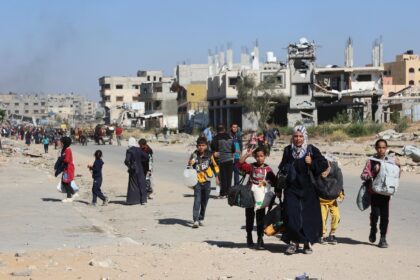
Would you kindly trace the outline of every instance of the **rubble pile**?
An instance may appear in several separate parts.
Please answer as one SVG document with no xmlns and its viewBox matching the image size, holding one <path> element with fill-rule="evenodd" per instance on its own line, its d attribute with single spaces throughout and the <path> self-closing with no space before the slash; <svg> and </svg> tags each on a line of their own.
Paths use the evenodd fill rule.
<svg viewBox="0 0 420 280">
<path fill-rule="evenodd" d="M 411 141 L 420 141 L 420 134 L 416 133 L 400 133 L 396 131 L 393 129 L 389 129 L 378 133 L 376 136 L 379 138 L 386 140 L 392 140 Z"/>
</svg>

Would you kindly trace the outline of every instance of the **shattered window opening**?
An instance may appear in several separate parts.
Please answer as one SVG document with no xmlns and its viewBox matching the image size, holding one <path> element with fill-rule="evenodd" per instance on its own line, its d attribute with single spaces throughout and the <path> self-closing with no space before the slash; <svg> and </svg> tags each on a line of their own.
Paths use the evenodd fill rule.
<svg viewBox="0 0 420 280">
<path fill-rule="evenodd" d="M 372 81 L 372 75 L 368 74 L 362 74 L 358 75 L 356 80 L 359 82 L 365 82 Z"/>
<path fill-rule="evenodd" d="M 123 89 L 123 85 L 121 84 L 117 84 L 116 87 L 116 89 Z"/>
<path fill-rule="evenodd" d="M 229 79 L 229 86 L 236 86 L 238 81 L 238 78 L 236 77 L 232 77 L 230 78 Z"/>
<path fill-rule="evenodd" d="M 296 95 L 309 95 L 309 85 L 307 84 L 296 84 Z"/>
</svg>

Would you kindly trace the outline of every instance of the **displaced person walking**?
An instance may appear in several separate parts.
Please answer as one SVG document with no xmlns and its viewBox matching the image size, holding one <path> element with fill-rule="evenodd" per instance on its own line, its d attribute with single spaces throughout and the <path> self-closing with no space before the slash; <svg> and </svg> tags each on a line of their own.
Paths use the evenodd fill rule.
<svg viewBox="0 0 420 280">
<path fill-rule="evenodd" d="M 344 199 L 344 191 L 341 191 L 338 198 L 332 200 L 328 200 L 320 198 L 320 202 L 322 219 L 322 236 L 320 239 L 320 243 L 323 244 L 329 243 L 335 245 L 339 242 L 338 241 L 335 236 L 336 231 L 338 227 L 340 220 L 340 213 L 338 205 L 338 202 L 342 202 Z M 343 177 L 341 169 L 336 161 L 335 161 L 327 156 L 325 157 L 328 161 L 328 168 L 320 175 L 325 178 L 330 177 L 335 179 L 339 188 L 343 189 Z M 327 237 L 327 223 L 328 215 L 330 215 L 331 219 L 330 231 Z"/>
<path fill-rule="evenodd" d="M 233 169 L 234 185 L 238 185 L 239 184 L 240 176 L 240 172 L 236 164 L 238 163 L 242 153 L 243 148 L 242 141 L 241 133 L 237 124 L 233 123 L 232 122 L 230 131 L 230 135 L 233 141 L 234 149 L 234 165 Z"/>
<path fill-rule="evenodd" d="M 71 143 L 71 138 L 66 136 L 60 138 L 59 145 L 61 149 L 60 157 L 56 164 L 56 176 L 62 172 L 63 173 L 61 183 L 65 190 L 68 198 L 61 200 L 64 202 L 72 202 L 75 192 L 71 186 L 71 183 L 74 179 L 75 169 L 73 161 L 72 151 L 70 147 Z"/>
<path fill-rule="evenodd" d="M 191 155 L 187 166 L 192 166 L 197 172 L 197 183 L 194 187 L 193 221 L 193 228 L 197 228 L 204 225 L 205 214 L 211 190 L 211 178 L 215 176 L 216 177 L 216 181 L 218 184 L 219 168 L 214 157 L 210 151 L 208 151 L 208 145 L 206 137 L 199 137 L 197 140 L 197 148 Z"/>
<path fill-rule="evenodd" d="M 118 147 L 119 146 L 121 146 L 122 135 L 123 131 L 122 127 L 118 125 L 115 130 L 117 142 Z"/>
<path fill-rule="evenodd" d="M 289 244 L 286 250 L 285 254 L 294 254 L 298 248 L 300 243 L 304 244 L 304 253 L 308 254 L 312 253 L 311 244 L 318 242 L 321 235 L 322 225 L 320 202 L 310 178 L 309 172 L 313 172 L 314 176 L 318 176 L 328 168 L 327 160 L 323 157 L 318 149 L 312 145 L 308 145 L 308 138 L 305 126 L 296 126 L 293 133 L 292 144 L 287 146 L 284 150 L 283 157 L 279 167 L 280 172 L 287 174 L 287 185 L 283 193 L 284 198 L 283 203 L 285 214 L 285 232 L 282 236 L 283 241 Z"/>
<path fill-rule="evenodd" d="M 42 141 L 42 143 L 44 147 L 44 152 L 47 153 L 48 153 L 49 144 L 49 140 L 50 141 L 48 136 L 46 135 L 48 134 L 44 134 Z"/>
<path fill-rule="evenodd" d="M 124 163 L 128 167 L 129 179 L 128 186 L 126 204 L 131 205 L 139 204 L 143 205 L 147 203 L 147 198 L 146 185 L 142 162 L 148 161 L 148 155 L 141 150 L 137 145 L 137 143 L 134 137 L 130 137 L 128 141 L 128 148 L 126 152 L 126 157 Z"/>
<path fill-rule="evenodd" d="M 379 227 L 380 231 L 380 239 L 378 245 L 381 248 L 388 248 L 388 244 L 386 238 L 389 221 L 389 206 L 390 196 L 382 195 L 374 192 L 372 188 L 372 184 L 375 178 L 377 177 L 381 167 L 381 163 L 380 162 L 369 159 L 366 164 L 361 175 L 361 179 L 368 185 L 368 188 L 371 198 L 370 229 L 369 240 L 372 244 L 376 242 L 377 224 L 380 217 L 380 223 Z M 396 165 L 400 166 L 399 158 L 387 156 L 387 150 L 388 146 L 387 141 L 383 139 L 378 139 L 375 144 L 376 153 L 373 158 L 375 158 L 392 162 Z"/>
<path fill-rule="evenodd" d="M 233 154 L 235 151 L 233 143 L 233 140 L 228 133 L 227 134 L 224 125 L 219 125 L 217 131 L 217 135 L 213 139 L 211 146 L 212 151 L 216 157 L 220 170 L 220 189 L 219 198 L 226 198 L 229 192 L 230 188 L 232 184 L 233 166 Z"/>
<path fill-rule="evenodd" d="M 146 139 L 142 138 L 143 139 L 140 139 L 138 143 L 139 145 L 141 150 L 148 155 L 148 160 L 142 162 L 144 175 L 145 176 L 146 184 L 146 190 L 148 195 L 148 199 L 152 199 L 153 190 L 152 185 L 151 179 L 153 167 L 153 151 L 149 145 L 147 143 Z"/>
<path fill-rule="evenodd" d="M 103 179 L 102 174 L 102 168 L 104 163 L 102 159 L 102 155 L 103 155 L 101 150 L 97 150 L 94 154 L 95 160 L 93 164 L 92 165 L 88 165 L 89 170 L 92 172 L 93 183 L 92 190 L 92 201 L 91 205 L 96 206 L 97 201 L 97 197 L 98 197 L 103 201 L 103 205 L 106 206 L 110 200 L 106 197 L 105 197 L 101 190 L 102 183 Z"/>
<path fill-rule="evenodd" d="M 262 148 L 257 148 L 254 150 L 249 150 L 242 156 L 237 164 L 238 169 L 246 174 L 249 174 L 248 186 L 257 185 L 261 187 L 266 187 L 268 183 L 273 186 L 275 186 L 275 176 L 272 170 L 265 162 L 266 154 L 266 150 Z M 252 234 L 254 223 L 254 217 L 256 218 L 257 234 L 257 244 L 255 248 L 259 250 L 264 249 L 263 234 L 264 236 L 264 225 L 263 221 L 266 213 L 266 208 L 259 209 L 255 211 L 253 207 L 245 209 L 247 240 L 247 246 L 250 247 L 254 246 Z M 256 161 L 252 164 L 246 163 L 246 159 L 252 155 Z"/>
</svg>

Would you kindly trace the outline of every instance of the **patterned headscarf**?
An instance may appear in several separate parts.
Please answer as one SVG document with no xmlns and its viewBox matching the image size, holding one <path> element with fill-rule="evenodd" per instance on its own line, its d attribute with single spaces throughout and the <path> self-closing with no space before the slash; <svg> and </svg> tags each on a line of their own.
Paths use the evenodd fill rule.
<svg viewBox="0 0 420 280">
<path fill-rule="evenodd" d="M 303 144 L 299 147 L 295 146 L 292 137 L 292 154 L 295 159 L 299 159 L 305 156 L 307 151 L 307 148 L 308 136 L 306 128 L 302 125 L 301 125 L 294 127 L 294 131 L 293 135 L 297 132 L 298 132 L 302 133 L 304 137 L 304 141 Z"/>
</svg>

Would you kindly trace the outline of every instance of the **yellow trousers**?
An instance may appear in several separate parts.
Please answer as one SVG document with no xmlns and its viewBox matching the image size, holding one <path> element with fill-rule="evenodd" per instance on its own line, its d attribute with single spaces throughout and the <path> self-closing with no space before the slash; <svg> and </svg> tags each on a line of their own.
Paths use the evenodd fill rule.
<svg viewBox="0 0 420 280">
<path fill-rule="evenodd" d="M 332 200 L 334 201 L 322 201 L 320 205 L 321 207 L 321 211 L 323 226 L 323 236 L 325 236 L 327 232 L 327 223 L 328 213 L 330 213 L 331 219 L 331 225 L 330 234 L 334 235 L 338 227 L 338 225 L 340 221 L 340 214 L 339 209 L 337 204 L 337 200 Z"/>
</svg>

